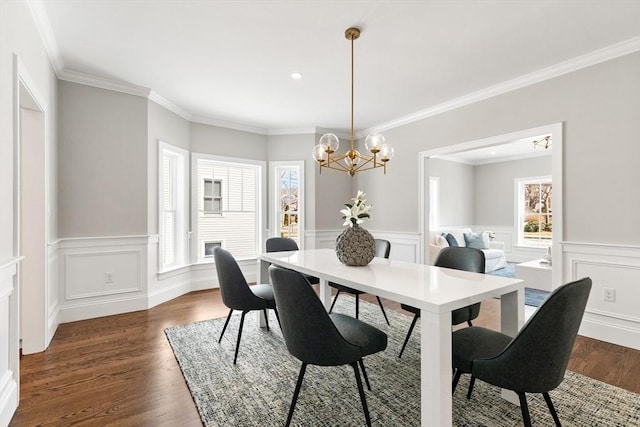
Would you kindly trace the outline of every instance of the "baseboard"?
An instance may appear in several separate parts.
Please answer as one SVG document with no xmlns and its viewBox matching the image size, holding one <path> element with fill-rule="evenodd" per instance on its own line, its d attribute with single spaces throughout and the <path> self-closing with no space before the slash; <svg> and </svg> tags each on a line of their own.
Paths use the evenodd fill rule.
<svg viewBox="0 0 640 427">
<path fill-rule="evenodd" d="M 129 298 L 117 298 L 97 301 L 93 302 L 83 301 L 65 305 L 60 307 L 59 312 L 59 319 L 60 323 L 64 323 L 126 313 L 135 311 L 146 310 L 148 307 L 147 297 L 144 295 L 139 295 Z"/>
<path fill-rule="evenodd" d="M 584 318 L 580 327 L 579 334 L 583 336 L 638 350 L 640 350 L 640 330 L 636 328 L 624 327 L 618 324 L 611 323 L 596 319 L 589 318 L 588 312 Z"/>
<path fill-rule="evenodd" d="M 11 420 L 18 406 L 18 383 L 14 380 L 12 371 L 6 371 L 5 375 L 0 380 L 0 426 L 7 426 Z"/>
<path fill-rule="evenodd" d="M 185 279 L 178 282 L 151 292 L 149 294 L 147 298 L 148 302 L 148 308 L 151 308 L 163 303 L 179 297 L 192 291 L 189 275 L 187 274 Z"/>
</svg>

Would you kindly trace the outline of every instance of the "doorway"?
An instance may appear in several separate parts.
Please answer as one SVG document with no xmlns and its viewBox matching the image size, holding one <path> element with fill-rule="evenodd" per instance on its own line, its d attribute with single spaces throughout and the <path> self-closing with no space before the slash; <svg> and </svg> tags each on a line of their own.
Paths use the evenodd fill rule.
<svg viewBox="0 0 640 427">
<path fill-rule="evenodd" d="M 41 352 L 46 348 L 50 339 L 48 332 L 49 305 L 48 256 L 47 186 L 46 137 L 46 114 L 43 106 L 24 70 L 16 59 L 16 101 L 14 113 L 15 117 L 15 156 L 16 198 L 14 207 L 16 224 L 15 228 L 14 243 L 16 253 L 24 258 L 20 263 L 18 276 L 20 293 L 20 304 L 19 335 L 23 354 Z"/>
<path fill-rule="evenodd" d="M 552 167 L 552 177 L 554 188 L 554 224 L 552 232 L 552 240 L 553 272 L 552 283 L 554 287 L 562 283 L 562 261 L 561 244 L 563 236 L 562 192 L 563 186 L 562 182 L 563 178 L 562 162 L 563 126 L 562 122 L 539 127 L 462 143 L 443 147 L 437 149 L 426 151 L 420 153 L 420 229 L 420 252 L 423 262 L 427 263 L 429 259 L 430 221 L 431 210 L 429 180 L 430 174 L 429 159 L 436 156 L 443 156 L 505 144 L 510 141 L 517 141 L 544 135 L 550 135 L 553 142 Z"/>
</svg>

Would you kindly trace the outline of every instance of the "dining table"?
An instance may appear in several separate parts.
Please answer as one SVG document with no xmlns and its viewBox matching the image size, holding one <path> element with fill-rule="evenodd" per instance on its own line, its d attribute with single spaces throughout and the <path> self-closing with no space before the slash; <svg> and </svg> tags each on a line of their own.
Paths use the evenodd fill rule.
<svg viewBox="0 0 640 427">
<path fill-rule="evenodd" d="M 491 298 L 500 298 L 501 332 L 514 337 L 524 322 L 524 284 L 523 280 L 457 270 L 410 262 L 376 257 L 367 266 L 348 266 L 341 263 L 332 249 L 309 249 L 296 251 L 262 253 L 259 262 L 259 283 L 269 283 L 268 266 L 274 264 L 319 278 L 319 298 L 327 309 L 330 305 L 332 292 L 328 282 L 334 282 L 387 299 L 419 308 L 421 320 L 420 346 L 421 396 L 421 426 L 452 426 L 452 340 L 451 311 Z"/>
</svg>

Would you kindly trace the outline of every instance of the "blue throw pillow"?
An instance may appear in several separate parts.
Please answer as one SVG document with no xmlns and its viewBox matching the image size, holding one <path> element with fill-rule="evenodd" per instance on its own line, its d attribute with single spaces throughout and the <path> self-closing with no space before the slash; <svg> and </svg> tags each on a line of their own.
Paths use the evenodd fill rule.
<svg viewBox="0 0 640 427">
<path fill-rule="evenodd" d="M 488 243 L 484 237 L 482 233 L 464 233 L 465 245 L 470 248 L 481 249 L 486 249 L 489 247 Z"/>
<path fill-rule="evenodd" d="M 456 239 L 452 234 L 448 233 L 443 233 L 443 236 L 447 241 L 450 247 L 458 247 L 459 245 Z"/>
</svg>

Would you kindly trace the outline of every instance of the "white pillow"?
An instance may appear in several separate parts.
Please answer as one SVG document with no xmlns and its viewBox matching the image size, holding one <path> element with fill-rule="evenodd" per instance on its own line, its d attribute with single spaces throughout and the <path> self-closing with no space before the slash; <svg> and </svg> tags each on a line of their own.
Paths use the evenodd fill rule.
<svg viewBox="0 0 640 427">
<path fill-rule="evenodd" d="M 436 246 L 448 247 L 449 245 L 446 239 L 442 235 L 438 235 L 436 238 Z"/>
</svg>

